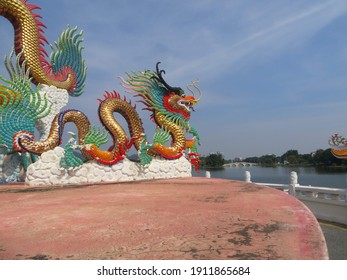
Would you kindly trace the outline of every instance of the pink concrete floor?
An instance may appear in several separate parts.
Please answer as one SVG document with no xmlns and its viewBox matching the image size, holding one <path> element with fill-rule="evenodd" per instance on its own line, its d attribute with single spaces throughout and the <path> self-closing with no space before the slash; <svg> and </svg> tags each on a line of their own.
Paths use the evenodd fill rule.
<svg viewBox="0 0 347 280">
<path fill-rule="evenodd" d="M 100 185 L 50 188 L 52 187 L 31 188 L 21 185 L 0 185 L 0 259 L 189 259 L 328 259 L 328 253 L 324 237 L 317 221 L 313 215 L 300 201 L 289 195 L 279 191 L 249 183 L 219 179 L 195 178 L 186 178 Z"/>
</svg>

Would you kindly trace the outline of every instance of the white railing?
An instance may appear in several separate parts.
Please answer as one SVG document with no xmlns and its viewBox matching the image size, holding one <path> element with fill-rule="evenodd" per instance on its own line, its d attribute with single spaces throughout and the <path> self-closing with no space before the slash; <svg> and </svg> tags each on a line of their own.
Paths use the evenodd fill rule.
<svg viewBox="0 0 347 280">
<path fill-rule="evenodd" d="M 283 191 L 294 196 L 304 203 L 313 213 L 318 219 L 339 223 L 347 225 L 347 189 L 337 188 L 332 188 L 312 186 L 306 186 L 298 184 L 298 178 L 297 173 L 293 171 L 290 175 L 290 184 L 285 184 L 263 183 L 258 182 L 254 183 L 259 185 L 263 185 Z M 245 171 L 245 182 L 251 182 L 251 175 L 249 171 Z"/>
</svg>

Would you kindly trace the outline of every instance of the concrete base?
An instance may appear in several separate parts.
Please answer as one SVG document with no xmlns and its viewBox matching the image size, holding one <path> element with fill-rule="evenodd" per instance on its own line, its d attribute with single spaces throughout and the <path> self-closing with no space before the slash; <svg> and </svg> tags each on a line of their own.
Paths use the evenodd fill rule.
<svg viewBox="0 0 347 280">
<path fill-rule="evenodd" d="M 298 200 L 280 191 L 249 183 L 219 179 L 193 178 L 184 178 L 126 183 L 58 188 L 44 187 L 29 189 L 22 185 L 0 186 L 0 259 L 189 259 L 327 259 L 328 255 L 325 240 L 317 220 L 307 207 Z"/>
</svg>

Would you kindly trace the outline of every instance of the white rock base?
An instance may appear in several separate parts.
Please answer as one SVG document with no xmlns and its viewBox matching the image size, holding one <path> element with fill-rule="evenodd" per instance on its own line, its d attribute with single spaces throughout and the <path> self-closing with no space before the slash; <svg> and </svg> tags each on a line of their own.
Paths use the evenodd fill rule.
<svg viewBox="0 0 347 280">
<path fill-rule="evenodd" d="M 61 169 L 59 163 L 63 153 L 63 148 L 57 146 L 55 149 L 42 154 L 39 160 L 27 168 L 25 183 L 30 186 L 45 185 L 62 185 L 87 183 L 120 182 L 142 180 L 166 178 L 174 178 L 191 177 L 191 165 L 185 157 L 176 160 L 154 159 L 149 165 L 143 166 L 139 163 L 126 159 L 112 166 L 102 165 L 95 161 L 88 162 L 79 167 L 72 170 Z"/>
<path fill-rule="evenodd" d="M 69 96 L 67 90 L 63 89 L 59 89 L 54 86 L 42 85 L 37 86 L 42 99 L 46 98 L 51 107 L 50 114 L 47 116 L 37 121 L 36 125 L 36 129 L 40 132 L 40 141 L 44 140 L 48 137 L 53 119 L 62 109 L 63 107 L 67 105 L 69 100 Z M 43 102 L 40 107 L 40 109 L 43 105 Z"/>
</svg>

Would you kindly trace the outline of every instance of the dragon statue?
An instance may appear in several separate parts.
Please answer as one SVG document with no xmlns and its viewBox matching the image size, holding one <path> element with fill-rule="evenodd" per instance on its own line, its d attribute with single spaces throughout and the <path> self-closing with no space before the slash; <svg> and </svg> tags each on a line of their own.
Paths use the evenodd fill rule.
<svg viewBox="0 0 347 280">
<path fill-rule="evenodd" d="M 127 79 L 122 79 L 123 86 L 129 91 L 142 98 L 140 102 L 146 104 L 144 109 L 152 111 L 152 119 L 157 125 L 152 144 L 148 143 L 142 126 L 142 122 L 134 106 L 124 98 L 122 99 L 117 92 L 106 92 L 104 99 L 100 99 L 100 104 L 98 109 L 100 121 L 111 135 L 113 143 L 110 149 L 102 150 L 99 145 L 107 143 L 107 137 L 100 129 L 92 128 L 86 115 L 77 110 L 66 110 L 56 115 L 52 123 L 50 133 L 46 140 L 41 142 L 35 142 L 33 134 L 26 131 L 19 131 L 13 135 L 13 149 L 21 153 L 26 152 L 39 155 L 60 145 L 65 124 L 69 122 L 76 124 L 78 131 L 78 146 L 86 160 L 94 159 L 103 164 L 112 165 L 123 159 L 132 145 L 138 150 L 141 163 L 145 165 L 149 163 L 153 157 L 158 156 L 168 159 L 176 159 L 182 156 L 185 149 L 189 150 L 188 156 L 192 164 L 197 168 L 199 160 L 199 155 L 196 150 L 199 143 L 198 131 L 189 124 L 190 112 L 202 96 L 196 99 L 192 90 L 188 87 L 192 94 L 187 97 L 182 89 L 169 86 L 162 76 L 163 70 L 159 70 L 157 62 L 156 71 L 146 71 L 128 75 Z M 114 117 L 115 112 L 123 116 L 128 124 L 130 135 L 130 140 L 124 130 Z M 186 140 L 185 131 L 193 135 L 192 139 Z M 75 166 L 75 164 L 68 164 L 69 159 L 65 160 L 67 166 Z M 170 146 L 164 145 L 172 139 Z M 198 89 L 194 82 L 191 87 Z M 74 161 L 73 157 L 69 160 Z"/>
<path fill-rule="evenodd" d="M 134 72 L 121 79 L 122 86 L 130 93 L 140 98 L 139 102 L 144 103 L 145 109 L 152 112 L 151 118 L 157 127 L 151 144 L 147 142 L 147 137 L 142 126 L 142 122 L 134 106 L 115 91 L 111 92 L 106 92 L 103 99 L 99 99 L 98 114 L 104 129 L 92 127 L 86 115 L 77 110 L 66 110 L 59 113 L 53 119 L 48 137 L 42 141 L 35 141 L 34 130 L 36 121 L 50 113 L 50 105 L 45 96 L 41 97 L 37 90 L 32 90 L 31 83 L 48 85 L 67 90 L 71 96 L 78 96 L 83 93 L 86 71 L 81 54 L 81 33 L 76 33 L 77 28 L 65 30 L 52 48 L 49 63 L 43 46 L 46 41 L 43 35 L 43 24 L 38 20 L 40 16 L 32 12 L 39 7 L 29 4 L 25 0 L 0 0 L 0 14 L 9 20 L 14 26 L 15 34 L 14 50 L 16 55 L 15 62 L 13 52 L 9 59 L 5 58 L 5 65 L 9 74 L 10 79 L 0 78 L 4 84 L 0 86 L 0 153 L 6 154 L 17 153 L 22 155 L 25 169 L 39 155 L 53 149 L 61 144 L 65 124 L 70 122 L 75 124 L 77 128 L 77 144 L 70 141 L 66 144 L 60 164 L 63 168 L 68 168 L 80 166 L 86 161 L 94 159 L 99 162 L 106 165 L 112 165 L 124 159 L 128 150 L 134 145 L 137 150 L 141 164 L 145 165 L 150 163 L 153 157 L 162 157 L 166 159 L 177 159 L 184 155 L 184 151 L 188 148 L 188 159 L 197 170 L 199 162 L 199 154 L 196 146 L 200 144 L 197 130 L 189 124 L 192 107 L 201 99 L 201 92 L 194 81 L 188 88 L 192 95 L 186 95 L 183 89 L 179 87 L 171 87 L 163 78 L 164 70 L 160 70 L 158 61 L 155 71 Z M 113 113 L 118 113 L 123 116 L 129 126 L 130 138 L 115 118 Z M 103 150 L 100 146 L 108 142 L 108 132 L 113 142 L 110 148 Z M 185 133 L 192 133 L 192 139 L 187 139 Z M 193 89 L 197 90 L 200 96 L 196 99 Z M 76 155 L 76 150 L 80 150 L 82 154 Z"/>
</svg>

